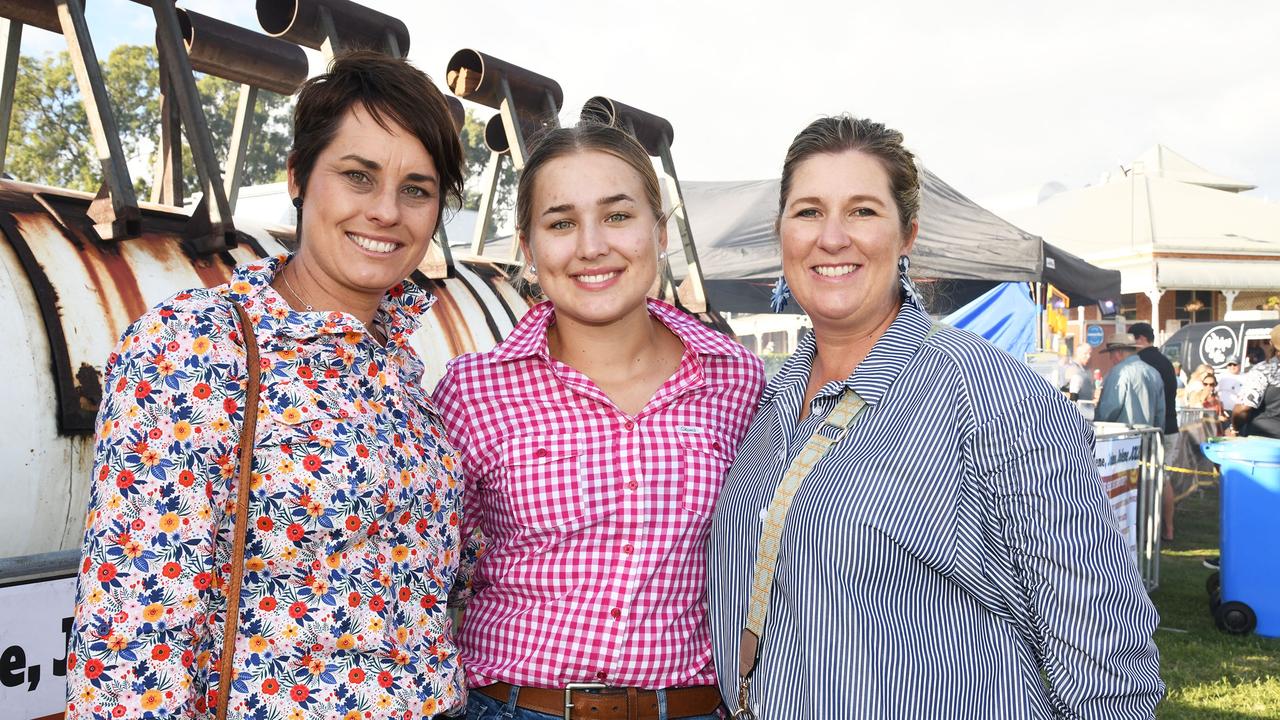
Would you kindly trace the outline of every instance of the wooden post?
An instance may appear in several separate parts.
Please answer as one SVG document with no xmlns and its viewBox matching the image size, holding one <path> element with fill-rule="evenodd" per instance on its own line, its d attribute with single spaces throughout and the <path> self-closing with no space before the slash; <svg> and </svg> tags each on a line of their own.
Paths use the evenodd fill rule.
<svg viewBox="0 0 1280 720">
<path fill-rule="evenodd" d="M 95 231 L 104 239 L 121 239 L 139 234 L 141 218 L 116 123 L 82 8 L 79 0 L 55 0 L 62 33 L 67 40 L 69 53 L 84 105 L 96 154 L 103 170 L 104 186 L 88 212 L 95 223 Z"/>
</svg>

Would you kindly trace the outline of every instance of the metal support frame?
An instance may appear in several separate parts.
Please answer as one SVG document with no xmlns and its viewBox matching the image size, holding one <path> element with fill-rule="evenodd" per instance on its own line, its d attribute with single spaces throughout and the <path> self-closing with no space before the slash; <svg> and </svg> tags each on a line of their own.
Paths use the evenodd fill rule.
<svg viewBox="0 0 1280 720">
<path fill-rule="evenodd" d="M 519 121 L 518 110 L 509 84 L 505 77 L 501 79 L 502 97 L 499 109 L 509 145 L 509 150 L 514 169 L 517 173 L 522 170 L 527 156 L 526 145 L 523 130 Z"/>
<path fill-rule="evenodd" d="M 94 147 L 103 171 L 104 183 L 88 212 L 98 235 L 104 239 L 121 239 L 139 234 L 141 217 L 116 123 L 82 7 L 79 0 L 54 0 L 62 33 L 67 40 L 70 58 L 85 107 Z"/>
<path fill-rule="evenodd" d="M 493 151 L 485 167 L 481 185 L 482 189 L 471 247 L 471 253 L 478 256 L 483 255 L 487 236 L 493 225 L 492 210 L 504 159 L 505 153 Z"/>
<path fill-rule="evenodd" d="M 341 45 L 334 21 L 328 7 L 322 5 L 317 8 L 318 20 L 323 38 L 320 50 L 325 60 L 326 65 L 332 61 L 335 55 L 341 51 Z"/>
<path fill-rule="evenodd" d="M 708 307 L 706 290 L 699 258 L 685 210 L 683 195 L 671 154 L 668 140 L 664 137 L 659 145 L 659 153 L 664 172 L 669 184 L 669 191 L 674 201 L 674 205 L 672 213 L 676 220 L 688 268 L 686 278 L 679 289 L 677 296 L 680 302 L 687 310 L 697 313 L 707 312 Z"/>
<path fill-rule="evenodd" d="M 162 72 L 169 73 L 183 125 L 187 130 L 187 139 L 191 149 L 202 192 L 202 200 L 193 215 L 184 236 L 192 251 L 203 254 L 221 251 L 236 246 L 236 235 L 214 150 L 175 7 L 167 2 L 156 2 L 151 5 L 156 21 Z"/>
<path fill-rule="evenodd" d="M 181 120 L 169 73 L 161 71 L 159 75 L 160 111 L 160 139 L 156 152 L 150 200 L 155 203 L 179 206 L 183 205 L 183 166 L 181 132 Z M 165 66 L 162 58 L 159 66 Z"/>
<path fill-rule="evenodd" d="M 230 214 L 234 213 L 241 183 L 258 91 L 254 85 L 241 84 L 234 124 L 223 175 L 224 189 Z"/>
<path fill-rule="evenodd" d="M 0 173 L 4 172 L 6 163 L 8 134 L 11 122 L 16 82 L 16 75 L 19 63 L 21 40 L 23 26 L 21 22 L 0 17 L 0 93 Z"/>
</svg>

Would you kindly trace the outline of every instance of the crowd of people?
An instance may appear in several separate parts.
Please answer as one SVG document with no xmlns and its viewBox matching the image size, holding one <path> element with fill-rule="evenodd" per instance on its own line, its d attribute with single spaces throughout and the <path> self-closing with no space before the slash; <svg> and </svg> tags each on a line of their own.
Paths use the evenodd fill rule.
<svg viewBox="0 0 1280 720">
<path fill-rule="evenodd" d="M 1098 418 L 1176 431 L 1177 374 L 1142 322 L 1129 327 L 1134 342 L 1107 344 L 1116 368 L 1095 388 L 1088 345 L 1078 347 L 1060 392 L 1023 364 L 969 333 L 933 322 L 908 272 L 920 224 L 920 176 L 900 132 L 848 114 L 817 119 L 796 135 L 783 162 L 777 226 L 783 269 L 774 298 L 800 305 L 814 329 L 767 384 L 760 361 L 735 342 L 651 295 L 665 261 L 667 214 L 651 160 L 628 132 L 593 122 L 547 132 L 532 145 L 517 188 L 517 237 L 528 265 L 521 271 L 542 297 L 494 349 L 457 358 L 433 393 L 422 387 L 423 364 L 407 341 L 434 299 L 408 279 L 462 188 L 462 150 L 441 92 L 407 61 L 363 51 L 340 56 L 299 92 L 287 172 L 298 216 L 296 252 L 239 267 L 231 284 L 177 293 L 131 325 L 110 357 L 98 421 L 92 489 L 67 660 L 68 717 L 603 719 L 1030 717 L 1151 718 L 1164 690 L 1153 635 L 1158 619 L 1098 478 L 1089 425 L 1070 400 L 1098 398 Z M 1268 434 L 1280 408 L 1276 330 L 1270 364 L 1253 370 L 1224 405 L 1216 372 L 1195 370 L 1183 393 L 1248 434 Z"/>
</svg>

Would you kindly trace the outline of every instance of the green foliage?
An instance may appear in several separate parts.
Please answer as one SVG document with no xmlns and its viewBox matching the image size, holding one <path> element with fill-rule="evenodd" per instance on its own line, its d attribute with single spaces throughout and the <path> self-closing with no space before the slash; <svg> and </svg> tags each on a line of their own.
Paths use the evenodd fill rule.
<svg viewBox="0 0 1280 720">
<path fill-rule="evenodd" d="M 1165 544 L 1161 560 L 1161 585 L 1151 596 L 1161 616 L 1161 625 L 1155 636 L 1161 655 L 1161 673 L 1169 689 L 1156 715 L 1163 720 L 1280 718 L 1280 639 L 1229 635 L 1217 630 L 1210 614 L 1205 583 L 1210 571 L 1201 566 L 1202 559 L 1218 554 L 1218 493 L 1212 486 L 1181 501 L 1176 514 L 1177 540 Z"/>
<path fill-rule="evenodd" d="M 7 173 L 20 180 L 95 192 L 101 183 L 100 168 L 68 53 L 64 52 L 39 59 L 25 56 L 20 59 L 6 163 Z M 136 190 L 144 197 L 149 192 L 159 134 L 160 113 L 159 72 L 155 47 L 123 45 L 113 49 L 101 66 L 111 105 Z M 246 185 L 283 180 L 289 141 L 288 119 L 292 99 L 259 90 L 242 183 Z M 225 162 L 241 86 L 223 79 L 205 75 L 196 82 L 219 163 Z M 198 184 L 189 149 L 184 146 L 184 190 L 188 195 L 197 191 Z"/>
</svg>

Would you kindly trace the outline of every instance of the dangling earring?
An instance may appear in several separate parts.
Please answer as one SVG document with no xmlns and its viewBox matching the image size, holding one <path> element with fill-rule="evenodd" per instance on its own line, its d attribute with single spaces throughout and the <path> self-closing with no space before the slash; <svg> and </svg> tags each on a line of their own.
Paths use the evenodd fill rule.
<svg viewBox="0 0 1280 720">
<path fill-rule="evenodd" d="M 898 268 L 900 285 L 905 296 L 917 304 L 921 302 L 918 289 L 908 275 L 910 268 L 910 258 L 906 255 L 901 255 L 898 260 Z"/>
<path fill-rule="evenodd" d="M 291 201 L 296 210 L 295 229 L 295 239 L 299 244 L 301 241 L 301 225 L 303 200 L 300 195 L 292 198 Z"/>
<path fill-rule="evenodd" d="M 785 308 L 792 295 L 784 275 L 779 277 L 772 289 L 770 302 L 773 312 L 777 313 L 781 313 Z"/>
</svg>

